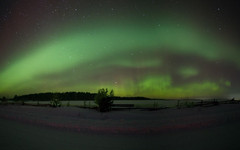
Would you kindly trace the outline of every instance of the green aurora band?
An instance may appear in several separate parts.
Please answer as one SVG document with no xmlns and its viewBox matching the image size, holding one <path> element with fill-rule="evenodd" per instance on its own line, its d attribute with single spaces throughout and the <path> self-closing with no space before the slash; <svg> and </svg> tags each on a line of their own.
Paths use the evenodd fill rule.
<svg viewBox="0 0 240 150">
<path fill-rule="evenodd" d="M 175 84 L 176 80 L 171 72 L 167 70 L 171 67 L 162 56 L 167 52 L 171 54 L 185 56 L 183 55 L 196 56 L 213 63 L 219 60 L 229 62 L 236 65 L 238 69 L 240 64 L 234 58 L 238 56 L 236 50 L 238 47 L 228 43 L 216 36 L 207 34 L 203 32 L 196 26 L 184 23 L 179 26 L 174 21 L 158 20 L 161 24 L 152 22 L 149 24 L 138 21 L 133 22 L 129 21 L 114 23 L 114 21 L 108 21 L 85 27 L 69 26 L 62 31 L 57 31 L 57 34 L 51 32 L 52 38 L 46 35 L 41 37 L 44 42 L 37 44 L 32 43 L 22 49 L 28 52 L 27 55 L 14 56 L 14 63 L 4 68 L 0 72 L 0 95 L 12 96 L 15 94 L 21 94 L 45 92 L 84 91 L 95 92 L 101 87 L 114 89 L 116 95 L 123 96 L 143 96 L 155 98 L 213 97 L 216 96 L 229 96 L 228 89 L 231 85 L 231 79 L 220 77 L 214 80 L 210 78 L 204 77 L 199 80 L 188 80 L 205 73 L 198 66 L 190 64 L 186 64 L 178 68 L 174 68 L 176 74 L 186 82 L 179 84 Z M 152 24 L 155 24 L 154 28 Z"/>
</svg>

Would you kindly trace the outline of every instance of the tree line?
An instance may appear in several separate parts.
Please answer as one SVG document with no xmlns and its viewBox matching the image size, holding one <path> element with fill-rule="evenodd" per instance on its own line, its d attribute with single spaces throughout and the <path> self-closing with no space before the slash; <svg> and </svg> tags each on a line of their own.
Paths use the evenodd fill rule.
<svg viewBox="0 0 240 150">
<path fill-rule="evenodd" d="M 73 92 L 57 93 L 53 93 L 49 92 L 47 93 L 40 93 L 24 95 L 19 96 L 15 95 L 13 99 L 14 100 L 18 101 L 19 100 L 29 101 L 27 100 L 35 101 L 51 101 L 52 99 L 65 100 L 93 100 L 96 95 L 95 93 L 83 92 Z"/>
<path fill-rule="evenodd" d="M 9 100 L 20 101 L 50 101 L 53 99 L 57 99 L 63 101 L 71 100 L 73 101 L 77 100 L 75 101 L 83 100 L 81 101 L 88 100 L 94 100 L 97 93 L 83 92 L 62 92 L 64 93 L 57 92 L 55 93 L 49 92 L 45 93 L 37 93 L 33 94 L 19 95 L 21 96 L 16 95 L 12 98 L 9 99 L 9 98 L 4 97 L 0 98 L 1 101 Z M 125 97 L 115 96 L 111 98 L 114 100 L 147 100 L 150 98 L 142 97 Z"/>
</svg>

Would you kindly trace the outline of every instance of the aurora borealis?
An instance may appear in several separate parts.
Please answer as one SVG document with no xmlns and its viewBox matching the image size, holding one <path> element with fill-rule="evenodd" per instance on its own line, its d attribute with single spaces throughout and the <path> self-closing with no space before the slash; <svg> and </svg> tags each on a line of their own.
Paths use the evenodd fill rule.
<svg viewBox="0 0 240 150">
<path fill-rule="evenodd" d="M 153 98 L 184 98 L 239 97 L 240 84 L 239 35 L 237 11 L 239 11 L 239 2 L 231 1 L 226 2 L 180 1 L 136 1 L 118 0 L 114 1 L 106 0 L 83 0 L 79 1 L 69 0 L 41 0 L 37 1 L 25 0 L 10 1 L 4 0 L 1 3 L 0 42 L 0 96 L 10 96 L 33 93 L 50 92 L 84 91 L 95 92 L 101 87 L 114 89 L 116 95 L 123 96 L 143 96 Z"/>
</svg>

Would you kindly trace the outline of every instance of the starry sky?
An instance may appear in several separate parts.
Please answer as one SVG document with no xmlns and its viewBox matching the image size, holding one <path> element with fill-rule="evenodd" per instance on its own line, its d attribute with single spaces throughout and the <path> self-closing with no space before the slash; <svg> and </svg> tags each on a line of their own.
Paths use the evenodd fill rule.
<svg viewBox="0 0 240 150">
<path fill-rule="evenodd" d="M 240 97 L 240 37 L 239 26 L 240 2 L 236 0 L 220 1 L 182 0 L 67 0 L 0 0 L 0 96 L 9 96 L 45 92 L 63 92 L 72 91 L 95 92 L 100 88 L 106 88 L 113 89 L 118 96 L 143 96 L 153 98 L 225 98 Z"/>
</svg>

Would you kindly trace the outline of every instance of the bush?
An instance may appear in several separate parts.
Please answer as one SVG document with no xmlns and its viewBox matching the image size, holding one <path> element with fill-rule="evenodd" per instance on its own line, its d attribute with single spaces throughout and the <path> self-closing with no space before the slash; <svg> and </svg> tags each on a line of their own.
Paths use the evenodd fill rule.
<svg viewBox="0 0 240 150">
<path fill-rule="evenodd" d="M 1 104 L 5 105 L 9 103 L 8 102 L 6 98 L 7 97 L 2 97 L 1 102 Z"/>
<path fill-rule="evenodd" d="M 50 106 L 53 107 L 61 107 L 61 103 L 59 99 L 55 98 L 54 99 L 50 101 Z"/>
<path fill-rule="evenodd" d="M 153 105 L 153 107 L 156 111 L 159 107 L 159 106 L 158 102 L 154 102 Z"/>
<path fill-rule="evenodd" d="M 67 107 L 71 106 L 70 105 L 70 101 L 67 102 Z"/>
<path fill-rule="evenodd" d="M 21 105 L 25 105 L 25 101 L 23 100 L 21 100 Z"/>
<path fill-rule="evenodd" d="M 178 100 L 177 107 L 177 108 L 181 109 L 179 108 L 191 108 L 195 106 L 194 102 L 188 101 L 182 102 L 181 104 L 180 100 Z"/>
<path fill-rule="evenodd" d="M 108 95 L 108 89 L 101 88 L 103 89 L 99 89 L 97 95 L 95 97 L 95 103 L 98 105 L 100 113 L 101 112 L 106 112 L 111 110 L 111 106 L 113 102 L 114 92 L 112 89 L 111 91 Z"/>
<path fill-rule="evenodd" d="M 189 108 L 194 107 L 194 102 L 185 102 L 185 107 Z"/>
</svg>

